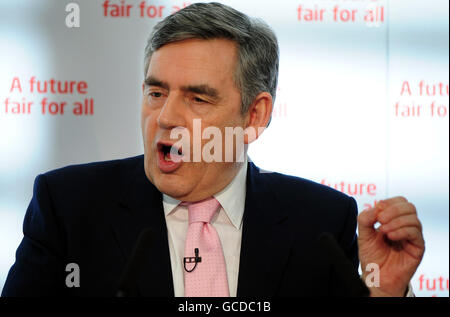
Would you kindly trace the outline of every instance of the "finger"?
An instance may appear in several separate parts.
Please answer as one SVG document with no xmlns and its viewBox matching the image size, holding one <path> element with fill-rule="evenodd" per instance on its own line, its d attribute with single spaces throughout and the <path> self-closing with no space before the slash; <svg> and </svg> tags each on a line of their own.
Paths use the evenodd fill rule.
<svg viewBox="0 0 450 317">
<path fill-rule="evenodd" d="M 371 237 L 372 235 L 376 233 L 374 226 L 377 220 L 376 219 L 376 211 L 378 211 L 374 208 L 370 208 L 372 209 L 367 209 L 361 212 L 358 216 L 358 233 L 359 239 L 367 239 Z"/>
<path fill-rule="evenodd" d="M 386 207 L 392 205 L 399 203 L 407 203 L 408 201 L 405 197 L 401 196 L 397 196 L 395 197 L 394 197 L 382 200 L 377 203 L 380 205 L 385 205 Z"/>
<path fill-rule="evenodd" d="M 391 240 L 394 246 L 402 245 L 400 249 L 406 252 L 411 256 L 415 258 L 420 261 L 424 255 L 425 249 L 425 243 L 421 231 L 414 227 L 406 227 L 391 232 L 386 235 L 387 239 Z"/>
<path fill-rule="evenodd" d="M 420 246 L 424 245 L 424 243 L 421 231 L 416 227 L 402 227 L 402 228 L 392 231 L 386 234 L 389 240 L 394 241 L 409 241 L 414 244 L 418 246 Z"/>
<path fill-rule="evenodd" d="M 377 219 L 381 224 L 385 224 L 388 223 L 394 219 L 405 215 L 415 215 L 417 214 L 416 209 L 414 205 L 408 202 L 401 202 L 387 206 L 383 210 L 381 206 L 377 208 L 381 211 L 377 214 Z"/>
<path fill-rule="evenodd" d="M 417 227 L 421 232 L 422 228 L 421 223 L 415 214 L 410 214 L 408 215 L 404 215 L 393 219 L 387 223 L 386 223 L 382 225 L 378 228 L 382 233 L 387 233 L 392 231 L 397 230 L 403 227 Z"/>
</svg>

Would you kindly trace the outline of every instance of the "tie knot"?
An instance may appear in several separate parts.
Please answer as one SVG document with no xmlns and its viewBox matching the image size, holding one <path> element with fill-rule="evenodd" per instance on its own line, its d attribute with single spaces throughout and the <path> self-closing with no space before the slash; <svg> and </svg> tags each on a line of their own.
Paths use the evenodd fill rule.
<svg viewBox="0 0 450 317">
<path fill-rule="evenodd" d="M 182 205 L 186 205 L 188 208 L 189 224 L 196 222 L 200 222 L 209 223 L 214 215 L 218 209 L 220 205 L 218 201 L 213 197 L 201 201 L 195 202 L 183 202 Z"/>
</svg>

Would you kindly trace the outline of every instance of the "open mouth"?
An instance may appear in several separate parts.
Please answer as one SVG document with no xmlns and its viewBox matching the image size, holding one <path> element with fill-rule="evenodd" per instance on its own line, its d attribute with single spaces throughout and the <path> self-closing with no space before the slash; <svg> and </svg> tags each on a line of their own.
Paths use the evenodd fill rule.
<svg viewBox="0 0 450 317">
<path fill-rule="evenodd" d="M 158 150 L 161 154 L 162 158 L 167 162 L 180 162 L 182 158 L 182 148 L 174 146 L 173 144 L 158 142 L 157 146 Z"/>
</svg>

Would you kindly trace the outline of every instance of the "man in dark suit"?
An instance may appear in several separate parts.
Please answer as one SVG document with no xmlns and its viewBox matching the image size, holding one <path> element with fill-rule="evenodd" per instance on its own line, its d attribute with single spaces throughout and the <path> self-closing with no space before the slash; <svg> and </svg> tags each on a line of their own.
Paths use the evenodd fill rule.
<svg viewBox="0 0 450 317">
<path fill-rule="evenodd" d="M 142 111 L 142 130 L 144 141 L 144 156 L 114 161 L 67 167 L 37 176 L 33 197 L 24 220 L 24 238 L 17 251 L 15 263 L 11 269 L 3 291 L 5 296 L 72 295 L 95 296 L 114 296 L 122 273 L 140 233 L 150 227 L 152 234 L 135 287 L 128 294 L 147 296 L 276 296 L 331 295 L 337 291 L 323 286 L 330 284 L 331 270 L 311 248 L 322 233 L 327 232 L 333 236 L 356 271 L 359 254 L 365 280 L 367 264 L 376 264 L 380 283 L 371 288 L 371 296 L 405 296 L 410 280 L 423 256 L 424 246 L 420 225 L 414 206 L 401 197 L 384 200 L 376 208 L 362 212 L 359 217 L 359 237 L 356 236 L 357 210 L 354 199 L 324 186 L 299 178 L 261 171 L 247 159 L 247 146 L 258 138 L 270 121 L 278 74 L 278 47 L 276 37 L 268 26 L 224 5 L 212 4 L 193 4 L 161 21 L 155 28 L 146 48 Z M 66 266 L 74 263 L 80 272 L 79 285 L 68 284 Z M 229 128 L 246 133 L 226 138 Z M 287 159 L 290 155 L 280 150 L 280 160 Z M 373 227 L 377 221 L 383 224 L 377 230 Z"/>
</svg>

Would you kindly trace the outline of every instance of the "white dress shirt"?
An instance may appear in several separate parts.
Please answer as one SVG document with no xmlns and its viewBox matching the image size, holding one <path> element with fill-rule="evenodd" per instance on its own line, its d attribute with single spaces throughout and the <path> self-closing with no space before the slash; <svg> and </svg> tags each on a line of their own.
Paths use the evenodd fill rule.
<svg viewBox="0 0 450 317">
<path fill-rule="evenodd" d="M 218 200 L 221 206 L 219 210 L 212 219 L 211 223 L 217 231 L 221 242 L 225 259 L 230 297 L 236 297 L 237 291 L 239 264 L 242 233 L 242 222 L 245 204 L 246 188 L 247 158 L 233 180 L 221 191 L 213 196 Z M 185 240 L 188 228 L 188 210 L 186 206 L 179 206 L 180 201 L 164 194 L 163 197 L 163 204 L 167 227 L 172 272 L 175 297 L 184 297 L 184 270 L 183 263 L 185 244 Z"/>
</svg>

